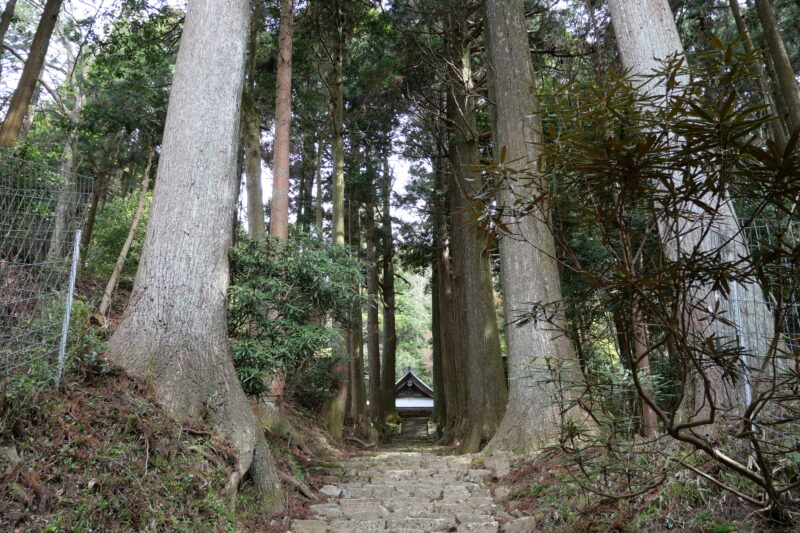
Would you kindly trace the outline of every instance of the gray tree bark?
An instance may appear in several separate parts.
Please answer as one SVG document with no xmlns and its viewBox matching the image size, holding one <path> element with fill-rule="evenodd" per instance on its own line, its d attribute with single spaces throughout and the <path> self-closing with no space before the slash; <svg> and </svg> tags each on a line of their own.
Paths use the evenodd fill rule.
<svg viewBox="0 0 800 533">
<path fill-rule="evenodd" d="M 520 198 L 532 198 L 541 192 L 540 182 L 524 173 L 535 172 L 539 151 L 535 144 L 541 142 L 541 126 L 536 98 L 532 92 L 533 76 L 522 0 L 485 0 L 484 5 L 489 59 L 492 79 L 492 98 L 496 105 L 493 142 L 495 163 L 509 170 L 507 183 L 498 198 L 499 207 L 505 211 L 504 220 L 513 233 L 502 237 L 499 243 L 508 353 L 509 401 L 502 424 L 486 449 L 487 453 L 501 450 L 526 455 L 558 441 L 560 425 L 570 414 L 561 412 L 557 383 L 551 382 L 546 357 L 564 379 L 581 379 L 573 346 L 557 326 L 534 320 L 520 328 L 514 324 L 516 318 L 530 311 L 531 302 L 560 307 L 562 299 L 554 239 L 549 227 L 549 210 L 545 208 L 524 217 L 514 213 L 515 202 Z"/>
<path fill-rule="evenodd" d="M 34 90 L 45 60 L 51 36 L 55 26 L 63 0 L 47 0 L 33 39 L 29 53 L 18 84 L 9 104 L 9 108 L 0 130 L 0 147 L 7 148 L 14 146 L 18 139 L 23 122 L 28 110 Z"/>
<path fill-rule="evenodd" d="M 161 405 L 177 419 L 203 419 L 236 446 L 239 462 L 225 487 L 231 502 L 241 478 L 249 471 L 268 511 L 283 509 L 283 497 L 271 454 L 262 430 L 247 401 L 233 365 L 226 324 L 226 293 L 229 281 L 227 256 L 232 236 L 232 219 L 238 180 L 235 175 L 246 42 L 251 4 L 246 0 L 194 0 L 189 4 L 176 64 L 148 228 L 131 298 L 119 327 L 110 340 L 107 357 L 133 375 L 148 382 Z"/>
<path fill-rule="evenodd" d="M 733 382 L 718 365 L 700 355 L 685 363 L 690 370 L 682 404 L 684 420 L 693 423 L 710 422 L 721 417 L 740 415 L 748 396 L 748 369 L 760 368 L 773 336 L 773 320 L 760 287 L 755 283 L 735 283 L 736 301 L 707 286 L 688 287 L 686 309 L 680 327 L 698 347 L 707 339 L 714 338 L 719 342 L 739 343 L 754 356 L 742 360 L 744 378 Z M 647 75 L 660 67 L 659 61 L 675 55 L 684 56 L 684 50 L 667 0 L 610 0 L 609 4 L 613 25 L 624 66 L 635 74 Z M 714 211 L 711 216 L 694 202 L 685 201 L 673 217 L 659 219 L 659 230 L 666 256 L 672 261 L 688 257 L 697 251 L 721 250 L 723 259 L 733 261 L 748 255 L 749 251 L 739 232 L 739 224 L 730 199 L 708 193 L 701 200 Z M 651 82 L 641 89 L 655 96 L 666 95 L 667 87 Z M 730 325 L 738 315 L 743 337 L 738 339 L 736 328 Z M 675 187 L 681 187 L 683 176 L 676 172 L 672 177 Z"/>
</svg>

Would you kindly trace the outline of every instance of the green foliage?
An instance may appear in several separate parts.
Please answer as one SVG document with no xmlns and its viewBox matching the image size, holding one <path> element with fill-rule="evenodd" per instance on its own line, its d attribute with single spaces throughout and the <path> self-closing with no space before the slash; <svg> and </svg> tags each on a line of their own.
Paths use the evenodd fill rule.
<svg viewBox="0 0 800 533">
<path fill-rule="evenodd" d="M 796 214 L 791 200 L 799 195 L 800 160 L 796 138 L 785 148 L 759 141 L 769 119 L 764 105 L 753 105 L 738 90 L 750 78 L 748 63 L 757 59 L 739 51 L 739 41 L 726 44 L 712 37 L 713 49 L 683 61 L 683 57 L 668 59 L 658 71 L 648 76 L 614 76 L 601 85 L 570 83 L 543 96 L 546 142 L 541 145 L 545 181 L 536 173 L 516 175 L 512 179 L 531 180 L 544 191 L 539 198 L 518 200 L 532 217 L 555 220 L 560 260 L 573 293 L 567 315 L 574 329 L 559 326 L 560 308 L 547 302 L 536 303 L 525 321 L 545 321 L 573 338 L 581 358 L 580 380 L 553 366 L 553 377 L 565 391 L 564 407 L 575 406 L 575 397 L 603 431 L 585 432 L 570 424 L 564 426 L 564 445 L 591 489 L 622 499 L 667 481 L 665 470 L 641 463 L 641 456 L 655 461 L 666 454 L 641 442 L 643 405 L 649 405 L 659 431 L 694 448 L 721 468 L 717 478 L 737 479 L 748 502 L 770 510 L 771 518 L 785 522 L 798 509 L 790 502 L 791 476 L 763 477 L 755 472 L 775 471 L 775 462 L 791 463 L 786 453 L 795 445 L 787 429 L 797 424 L 798 374 L 790 369 L 793 352 L 779 346 L 795 332 L 772 331 L 794 310 L 781 302 L 795 299 L 797 242 L 791 232 Z M 748 229 L 755 216 L 778 236 L 774 242 L 744 242 L 738 228 Z M 696 414 L 688 400 L 694 394 L 712 407 L 709 416 Z M 775 294 L 766 318 L 756 300 L 764 290 Z M 752 313 L 754 323 L 736 332 L 735 313 Z M 511 171 L 503 166 L 489 166 L 486 173 L 502 182 Z M 742 382 L 746 375 L 754 393 L 768 399 L 750 401 Z M 734 291 L 743 287 L 755 294 L 743 303 Z M 504 232 L 502 214 L 485 217 Z M 752 427 L 769 428 L 770 438 L 752 434 Z M 721 399 L 730 391 L 742 399 L 726 403 Z M 586 459 L 602 452 L 602 461 Z M 669 458 L 688 468 L 683 459 Z M 773 414 L 786 413 L 778 422 Z"/>
<path fill-rule="evenodd" d="M 127 237 L 132 223 L 139 200 L 139 191 L 123 197 L 115 197 L 106 206 L 96 219 L 92 242 L 89 248 L 86 262 L 88 274 L 102 280 L 107 280 L 111 275 L 120 252 Z M 120 281 L 132 283 L 137 269 L 146 231 L 152 194 L 148 193 L 145 203 L 145 207 L 125 263 L 121 276 Z"/>
<path fill-rule="evenodd" d="M 27 328 L 31 333 L 26 336 L 31 346 L 22 354 L 15 354 L 15 357 L 25 361 L 24 369 L 13 373 L 4 380 L 0 389 L 0 437 L 10 428 L 30 415 L 31 411 L 39 408 L 38 398 L 53 387 L 56 370 L 57 347 L 61 337 L 61 319 L 64 315 L 66 298 L 62 295 L 43 298 L 38 304 L 35 311 L 35 316 Z M 91 310 L 81 299 L 73 299 L 63 375 L 80 374 L 87 364 L 97 364 L 99 353 L 105 348 L 100 328 L 91 324 Z"/>
<path fill-rule="evenodd" d="M 398 341 L 396 357 L 396 379 L 400 378 L 405 372 L 407 367 L 411 367 L 417 375 L 429 384 L 433 383 L 431 371 L 432 363 L 431 330 L 431 296 L 427 294 L 425 285 L 426 281 L 423 275 L 401 272 L 397 278 L 396 291 L 396 328 Z"/>
<path fill-rule="evenodd" d="M 262 241 L 243 240 L 231 251 L 231 286 L 229 292 L 229 333 L 233 340 L 234 361 L 245 391 L 250 395 L 267 394 L 269 379 L 282 377 L 286 380 L 286 395 L 296 395 L 307 404 L 314 404 L 331 391 L 330 367 L 337 353 L 335 349 L 340 342 L 338 331 L 326 320 L 344 321 L 354 305 L 360 303 L 359 287 L 363 280 L 362 264 L 351 257 L 345 248 L 329 246 L 315 237 L 301 235 L 284 241 L 270 237 Z"/>
</svg>

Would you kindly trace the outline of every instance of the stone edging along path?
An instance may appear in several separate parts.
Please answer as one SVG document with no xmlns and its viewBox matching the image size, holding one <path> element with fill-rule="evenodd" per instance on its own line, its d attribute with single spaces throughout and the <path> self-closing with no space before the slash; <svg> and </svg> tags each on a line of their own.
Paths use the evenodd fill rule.
<svg viewBox="0 0 800 533">
<path fill-rule="evenodd" d="M 537 531 L 533 519 L 528 517 L 516 518 L 506 513 L 499 501 L 505 488 L 490 489 L 483 481 L 491 476 L 502 477 L 509 472 L 509 460 L 502 457 L 487 458 L 484 462 L 485 468 L 475 468 L 470 457 L 437 455 L 434 448 L 422 449 L 417 447 L 410 450 L 394 450 L 372 452 L 344 460 L 339 468 L 332 469 L 325 479 L 328 483 L 320 491 L 329 497 L 328 502 L 311 506 L 315 520 L 294 520 L 290 526 L 291 533 L 356 533 L 382 531 L 401 533 L 437 532 L 442 531 L 484 533 L 523 533 Z"/>
</svg>

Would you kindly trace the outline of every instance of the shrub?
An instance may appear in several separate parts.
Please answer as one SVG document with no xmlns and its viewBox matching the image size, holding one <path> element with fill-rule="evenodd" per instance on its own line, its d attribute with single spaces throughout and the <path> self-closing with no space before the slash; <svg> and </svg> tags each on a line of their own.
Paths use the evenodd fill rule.
<svg viewBox="0 0 800 533">
<path fill-rule="evenodd" d="M 285 241 L 269 238 L 262 241 L 243 240 L 231 251 L 231 286 L 229 292 L 229 333 L 232 339 L 235 365 L 246 393 L 255 396 L 268 393 L 268 379 L 284 376 L 286 384 L 285 394 L 297 396 L 307 404 L 315 404 L 331 390 L 332 382 L 329 370 L 340 341 L 338 330 L 332 326 L 334 321 L 345 322 L 351 309 L 360 302 L 359 287 L 362 281 L 362 264 L 341 247 L 331 247 L 315 237 L 299 236 Z"/>
</svg>

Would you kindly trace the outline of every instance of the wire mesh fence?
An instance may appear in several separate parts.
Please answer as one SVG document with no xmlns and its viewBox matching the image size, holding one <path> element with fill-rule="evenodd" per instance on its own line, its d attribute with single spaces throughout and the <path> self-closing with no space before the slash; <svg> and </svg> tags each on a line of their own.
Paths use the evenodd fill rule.
<svg viewBox="0 0 800 533">
<path fill-rule="evenodd" d="M 67 329 L 76 269 L 81 226 L 91 197 L 92 180 L 60 168 L 56 169 L 0 152 L 0 375 L 5 386 L 12 375 L 29 374 L 51 377 L 57 386 L 63 362 Z"/>
<path fill-rule="evenodd" d="M 786 255 L 773 266 L 783 274 L 769 280 L 769 275 L 765 276 L 769 285 L 762 295 L 773 314 L 775 325 L 774 331 L 780 336 L 780 348 L 788 357 L 797 352 L 800 347 L 800 284 L 800 279 L 795 275 L 786 275 L 796 271 L 796 266 L 791 264 Z M 747 242 L 752 252 L 756 253 L 778 246 L 784 249 L 794 248 L 800 240 L 800 221 L 772 221 L 757 219 L 743 223 L 742 228 Z M 772 338 L 764 338 L 765 331 L 769 329 L 745 320 L 738 320 L 734 317 L 743 346 L 748 347 L 771 342 Z M 746 307 L 750 302 L 745 299 L 739 299 L 736 294 L 731 294 L 732 299 Z"/>
</svg>

